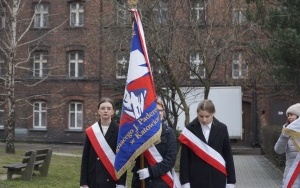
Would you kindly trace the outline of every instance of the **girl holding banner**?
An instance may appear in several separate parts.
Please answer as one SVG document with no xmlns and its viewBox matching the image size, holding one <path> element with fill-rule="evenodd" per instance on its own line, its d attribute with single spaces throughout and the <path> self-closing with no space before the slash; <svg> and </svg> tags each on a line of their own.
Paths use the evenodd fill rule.
<svg viewBox="0 0 300 188">
<path fill-rule="evenodd" d="M 162 123 L 162 128 L 161 139 L 160 143 L 156 145 L 151 147 L 144 152 L 145 162 L 145 168 L 140 169 L 140 158 L 137 159 L 134 167 L 132 170 L 133 174 L 132 183 L 132 188 L 141 188 L 141 180 L 145 180 L 145 188 L 177 188 L 181 187 L 179 180 L 173 168 L 175 164 L 177 151 L 176 137 L 174 131 L 164 123 Z M 162 101 L 159 99 L 157 99 L 157 108 L 160 114 L 160 118 L 163 119 L 163 114 L 164 110 Z"/>
<path fill-rule="evenodd" d="M 126 173 L 123 174 L 120 179 L 117 179 L 115 174 L 114 165 L 115 156 L 118 134 L 119 127 L 117 123 L 112 120 L 112 118 L 115 109 L 113 101 L 109 98 L 103 98 L 98 105 L 98 113 L 100 117 L 99 121 L 94 124 L 86 129 L 86 134 L 87 136 L 85 140 L 82 157 L 80 184 L 80 188 L 124 188 L 126 181 Z"/>
</svg>

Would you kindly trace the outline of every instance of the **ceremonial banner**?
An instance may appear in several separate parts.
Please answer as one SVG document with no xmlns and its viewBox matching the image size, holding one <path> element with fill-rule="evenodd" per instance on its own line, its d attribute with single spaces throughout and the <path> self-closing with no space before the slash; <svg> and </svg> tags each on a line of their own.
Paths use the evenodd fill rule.
<svg viewBox="0 0 300 188">
<path fill-rule="evenodd" d="M 124 94 L 120 124 L 120 128 L 118 137 L 116 155 L 114 167 L 118 178 L 133 164 L 136 158 L 153 144 L 160 139 L 161 129 L 161 122 L 157 108 L 156 99 L 156 95 L 149 61 L 144 37 L 144 33 L 139 15 L 136 9 L 131 10 L 134 15 L 133 28 L 133 32 L 129 64 L 126 86 Z"/>
</svg>

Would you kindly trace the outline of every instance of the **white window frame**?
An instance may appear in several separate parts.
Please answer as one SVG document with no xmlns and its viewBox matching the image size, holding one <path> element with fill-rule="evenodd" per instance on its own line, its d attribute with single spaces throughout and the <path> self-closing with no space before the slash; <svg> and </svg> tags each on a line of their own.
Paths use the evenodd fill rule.
<svg viewBox="0 0 300 188">
<path fill-rule="evenodd" d="M 154 14 L 156 17 L 157 23 L 165 25 L 169 24 L 168 23 L 168 1 L 166 0 L 161 0 L 163 1 L 158 1 L 156 5 L 153 10 L 156 13 Z"/>
<path fill-rule="evenodd" d="M 49 5 L 44 3 L 45 4 L 41 3 L 43 4 L 36 4 L 35 7 L 35 11 L 34 24 L 34 28 L 47 28 L 48 26 L 49 10 Z"/>
<path fill-rule="evenodd" d="M 69 77 L 73 78 L 82 77 L 83 75 L 83 61 L 84 56 L 82 51 L 70 51 L 68 55 L 69 72 Z M 72 59 L 72 57 L 74 54 L 74 59 Z M 72 72 L 74 72 L 74 75 L 72 75 Z"/>
<path fill-rule="evenodd" d="M 4 112 L 3 105 L 0 105 L 0 128 L 4 128 Z M 0 103 L 2 103 L 1 101 Z"/>
<path fill-rule="evenodd" d="M 204 0 L 198 0 L 198 2 L 194 3 L 192 3 L 190 15 L 190 20 L 195 23 L 204 23 L 205 19 L 205 7 Z"/>
<path fill-rule="evenodd" d="M 123 55 L 119 55 L 117 59 L 116 66 L 116 78 L 118 79 L 122 79 L 127 78 L 128 69 L 129 65 L 129 61 L 127 57 L 128 56 Z"/>
<path fill-rule="evenodd" d="M 233 79 L 237 79 L 246 78 L 248 75 L 248 65 L 246 61 L 245 61 L 243 56 L 243 52 L 235 52 L 233 53 L 232 66 L 232 77 Z"/>
<path fill-rule="evenodd" d="M 190 57 L 190 66 L 191 66 L 190 68 L 192 69 L 190 72 L 190 79 L 198 79 L 197 74 L 199 74 L 201 78 L 205 78 L 206 76 L 206 71 L 204 65 L 203 59 L 201 58 L 200 53 L 194 52 L 195 53 L 191 53 L 189 57 Z M 194 72 L 195 72 L 197 73 L 195 74 Z M 193 71 L 192 70 L 195 70 Z"/>
<path fill-rule="evenodd" d="M 47 105 L 46 103 L 41 101 L 38 101 L 33 103 L 33 128 L 38 129 L 46 129 L 47 127 Z"/>
<path fill-rule="evenodd" d="M 46 75 L 46 66 L 47 62 L 46 53 L 42 52 L 36 52 L 33 57 L 33 77 L 45 77 Z"/>
<path fill-rule="evenodd" d="M 117 5 L 117 23 L 120 25 L 127 25 L 131 23 L 130 20 L 131 14 L 129 10 L 128 12 L 127 4 L 126 6 L 127 2 L 128 1 L 122 0 L 120 0 L 118 4 Z"/>
<path fill-rule="evenodd" d="M 232 19 L 233 25 L 240 25 L 245 24 L 247 20 L 245 15 L 246 14 L 242 13 L 246 11 L 243 9 L 234 8 L 232 12 Z"/>
<path fill-rule="evenodd" d="M 83 3 L 75 2 L 77 3 L 71 3 L 70 6 L 70 26 L 73 27 L 83 27 L 84 25 L 84 7 Z M 75 9 L 74 7 L 75 5 Z"/>
<path fill-rule="evenodd" d="M 82 129 L 83 127 L 83 104 L 79 102 L 73 102 L 69 104 L 69 129 Z M 72 110 L 72 105 L 74 105 L 74 110 Z M 80 106 L 82 107 L 79 107 Z"/>
<path fill-rule="evenodd" d="M 162 74 L 166 72 L 163 65 L 162 64 L 160 59 L 159 58 L 156 62 L 156 71 L 158 74 Z"/>
<path fill-rule="evenodd" d="M 5 73 L 4 74 L 5 70 L 4 65 L 4 61 L 0 55 L 0 76 L 3 76 Z"/>
</svg>

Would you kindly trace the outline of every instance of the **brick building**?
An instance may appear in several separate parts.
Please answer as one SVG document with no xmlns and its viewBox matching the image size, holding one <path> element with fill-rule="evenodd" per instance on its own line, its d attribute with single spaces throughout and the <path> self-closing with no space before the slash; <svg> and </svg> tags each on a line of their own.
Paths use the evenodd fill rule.
<svg viewBox="0 0 300 188">
<path fill-rule="evenodd" d="M 100 24 L 100 3 L 97 1 L 90 1 L 86 3 L 78 1 L 70 1 L 56 0 L 54 1 L 26 1 L 20 12 L 18 17 L 19 21 L 17 27 L 17 35 L 19 38 L 29 25 L 29 27 L 19 44 L 28 43 L 18 48 L 17 56 L 15 91 L 16 121 L 15 136 L 16 140 L 52 142 L 82 142 L 84 137 L 84 131 L 85 127 L 97 120 L 97 103 L 101 97 L 100 48 L 99 32 Z M 4 123 L 7 112 L 7 103 L 4 103 Z M 8 26 L 2 29 L 1 37 L 5 37 L 5 32 Z M 1 129 L 1 139 L 5 138 L 5 130 Z M 17 67 L 17 63 L 23 67 Z M 5 96 L 1 99 L 5 102 Z M 6 82 L 1 82 L 2 86 Z"/>
<path fill-rule="evenodd" d="M 122 100 L 127 72 L 131 35 L 130 14 L 126 0 L 71 0 L 67 1 L 61 0 L 41 1 L 31 0 L 26 2 L 18 14 L 17 35 L 20 39 L 17 50 L 17 61 L 15 65 L 15 85 L 16 117 L 15 137 L 17 141 L 59 142 L 68 143 L 83 143 L 84 129 L 89 125 L 98 120 L 97 111 L 97 103 L 101 97 L 106 96 L 114 98 L 119 109 Z M 292 103 L 283 95 L 275 94 L 270 80 L 265 77 L 267 69 L 259 59 L 254 57 L 249 48 L 250 40 L 259 33 L 246 21 L 245 12 L 246 6 L 238 1 L 214 1 L 194 0 L 186 1 L 182 4 L 178 1 L 139 1 L 139 7 L 142 17 L 150 59 L 153 66 L 153 72 L 158 88 L 166 87 L 170 81 L 170 71 L 165 74 L 166 70 L 170 70 L 182 87 L 202 87 L 205 83 L 214 86 L 231 86 L 240 85 L 243 89 L 243 114 L 244 144 L 249 145 L 255 143 L 257 139 L 257 126 L 259 122 L 260 112 L 264 112 L 267 123 L 275 123 L 283 121 L 283 116 L 277 117 L 276 113 L 283 110 Z M 6 133 L 4 126 L 8 112 L 8 107 L 5 88 L 7 83 L 5 77 L 9 68 L 3 62 L 0 67 L 0 88 L 0 140 L 5 140 Z M 3 11 L 0 34 L 2 39 L 6 39 L 6 32 L 10 30 L 9 21 Z M 4 11 L 8 7 L 2 6 Z"/>
</svg>

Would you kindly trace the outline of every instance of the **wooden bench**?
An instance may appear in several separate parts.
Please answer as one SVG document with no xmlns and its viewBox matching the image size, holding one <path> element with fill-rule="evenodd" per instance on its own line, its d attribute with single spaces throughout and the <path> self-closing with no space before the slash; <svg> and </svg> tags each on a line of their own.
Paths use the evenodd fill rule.
<svg viewBox="0 0 300 188">
<path fill-rule="evenodd" d="M 7 168 L 7 180 L 11 180 L 13 174 L 17 174 L 22 176 L 23 180 L 29 181 L 33 178 L 32 177 L 34 171 L 39 171 L 42 177 L 43 176 L 47 176 L 49 168 L 52 155 L 52 149 L 43 149 L 39 150 L 34 150 L 25 152 L 25 155 L 22 161 L 22 163 L 17 163 L 5 165 L 4 164 L 3 168 Z"/>
</svg>

